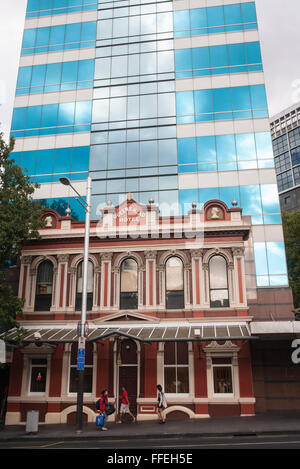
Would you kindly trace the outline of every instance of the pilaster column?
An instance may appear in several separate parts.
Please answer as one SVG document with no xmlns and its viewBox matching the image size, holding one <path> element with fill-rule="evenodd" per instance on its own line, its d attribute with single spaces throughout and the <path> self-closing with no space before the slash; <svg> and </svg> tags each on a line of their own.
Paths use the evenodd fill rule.
<svg viewBox="0 0 300 469">
<path fill-rule="evenodd" d="M 236 300 L 236 286 L 234 272 L 234 264 L 233 262 L 229 262 L 228 265 L 228 280 L 229 300 L 229 305 L 231 306 L 235 306 L 237 301 Z"/>
<path fill-rule="evenodd" d="M 98 266 L 94 268 L 94 285 L 93 304 L 93 310 L 98 310 L 98 308 L 100 304 L 100 289 L 99 289 L 101 274 L 101 266 Z"/>
<path fill-rule="evenodd" d="M 145 251 L 144 253 L 146 260 L 146 266 L 145 270 L 146 280 L 146 306 L 151 307 L 156 306 L 157 302 L 156 295 L 156 263 L 157 251 Z"/>
<path fill-rule="evenodd" d="M 118 309 L 120 305 L 120 267 L 118 266 L 119 267 L 114 267 L 112 271 L 113 272 L 114 286 L 113 306 L 114 308 Z"/>
<path fill-rule="evenodd" d="M 192 302 L 194 307 L 200 306 L 203 301 L 203 292 L 201 292 L 201 285 L 203 282 L 202 258 L 203 251 L 202 249 L 190 250 L 192 261 L 192 285 L 193 297 Z"/>
<path fill-rule="evenodd" d="M 158 277 L 159 287 L 158 289 L 159 293 L 158 304 L 160 308 L 164 308 L 165 306 L 165 294 L 166 296 L 165 289 L 165 265 L 163 264 L 159 264 L 157 267 Z"/>
<path fill-rule="evenodd" d="M 189 308 L 191 304 L 191 293 L 190 276 L 190 272 L 192 267 L 191 264 L 185 264 L 184 267 L 184 288 L 185 296 L 184 294 L 185 300 L 185 308 Z"/>
<path fill-rule="evenodd" d="M 244 253 L 244 249 L 243 246 L 238 248 L 232 248 L 232 251 L 234 263 L 234 275 L 233 277 L 236 290 L 236 304 L 240 306 L 247 306 L 246 288 L 245 279 Z"/>
<path fill-rule="evenodd" d="M 30 279 L 29 275 L 30 271 L 30 267 L 32 260 L 32 256 L 22 256 L 21 259 L 21 267 L 20 272 L 19 285 L 18 296 L 22 299 L 24 300 L 24 309 L 26 309 L 30 303 Z"/>
<path fill-rule="evenodd" d="M 58 289 L 57 296 L 58 294 L 58 309 L 66 309 L 67 285 L 68 263 L 69 259 L 69 255 L 67 254 L 59 254 L 57 258 L 58 260 L 58 279 L 57 283 Z"/>
<path fill-rule="evenodd" d="M 146 268 L 143 264 L 138 270 L 138 309 L 143 308 L 144 296 L 143 286 L 144 284 L 144 277 L 146 269 Z"/>
<path fill-rule="evenodd" d="M 162 384 L 164 380 L 164 344 L 163 342 L 159 342 L 158 344 L 157 353 L 157 384 Z"/>
<path fill-rule="evenodd" d="M 112 265 L 112 261 L 113 253 L 105 253 L 101 255 L 101 269 L 102 273 L 101 278 L 101 293 L 100 306 L 105 309 L 111 308 L 111 279 Z"/>
<path fill-rule="evenodd" d="M 77 268 L 75 267 L 70 267 L 68 271 L 70 278 L 69 283 L 70 281 L 69 294 L 69 309 L 73 311 L 74 311 L 75 307 L 76 288 L 77 274 Z"/>
<path fill-rule="evenodd" d="M 205 306 L 208 307 L 210 306 L 209 287 L 209 274 L 208 263 L 206 262 L 202 264 L 203 272 L 203 282 L 201 282 L 200 287 L 200 295 L 203 299 L 202 303 L 204 307 Z"/>
</svg>

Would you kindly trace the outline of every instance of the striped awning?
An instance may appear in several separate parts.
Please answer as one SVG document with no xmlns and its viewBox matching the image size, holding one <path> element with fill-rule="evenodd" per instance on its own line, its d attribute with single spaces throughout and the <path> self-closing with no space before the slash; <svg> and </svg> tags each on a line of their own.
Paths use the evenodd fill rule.
<svg viewBox="0 0 300 469">
<path fill-rule="evenodd" d="M 249 326 L 247 322 L 216 323 L 182 324 L 167 324 L 127 325 L 90 325 L 86 338 L 88 342 L 92 342 L 118 336 L 135 340 L 146 343 L 155 342 L 180 341 L 209 341 L 214 340 L 218 341 L 229 340 L 247 340 L 255 338 L 251 334 Z M 44 326 L 26 326 L 23 338 L 23 343 L 60 343 L 58 342 L 68 343 L 77 342 L 78 338 L 77 331 L 77 326 L 71 327 L 63 326 L 48 327 Z M 13 329 L 6 334 L 5 338 L 8 342 L 13 343 L 17 341 L 18 333 L 17 329 Z"/>
</svg>

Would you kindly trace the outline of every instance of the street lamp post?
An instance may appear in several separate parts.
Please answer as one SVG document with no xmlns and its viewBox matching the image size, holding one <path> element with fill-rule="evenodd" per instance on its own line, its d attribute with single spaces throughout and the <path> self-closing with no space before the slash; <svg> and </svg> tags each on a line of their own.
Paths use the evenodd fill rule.
<svg viewBox="0 0 300 469">
<path fill-rule="evenodd" d="M 84 200 L 73 186 L 68 178 L 60 178 L 61 183 L 72 188 L 79 197 L 78 202 L 85 208 L 85 226 L 84 247 L 83 270 L 82 306 L 81 315 L 81 320 L 78 331 L 78 355 L 77 374 L 78 378 L 77 393 L 77 408 L 76 429 L 76 433 L 82 433 L 83 396 L 84 392 L 84 373 L 85 351 L 85 334 L 84 329 L 86 321 L 87 299 L 88 266 L 89 245 L 90 225 L 90 208 L 91 186 L 91 177 L 88 175 L 87 182 L 87 190 L 86 201 Z M 79 356 L 80 358 L 80 366 L 79 363 Z"/>
</svg>

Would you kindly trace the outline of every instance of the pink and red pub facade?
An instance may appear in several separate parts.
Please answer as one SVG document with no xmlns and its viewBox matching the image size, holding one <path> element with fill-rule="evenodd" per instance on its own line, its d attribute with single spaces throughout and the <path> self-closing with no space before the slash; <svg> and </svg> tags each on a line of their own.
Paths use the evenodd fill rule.
<svg viewBox="0 0 300 469">
<path fill-rule="evenodd" d="M 139 420 L 156 419 L 157 383 L 162 385 L 168 401 L 167 418 L 199 418 L 228 415 L 247 416 L 282 405 L 282 396 L 277 399 L 267 382 L 272 360 L 277 360 L 277 374 L 288 368 L 290 373 L 299 373 L 288 363 L 287 348 L 298 330 L 295 324 L 290 290 L 286 288 L 264 290 L 256 288 L 251 225 L 251 217 L 242 215 L 242 209 L 235 206 L 228 208 L 221 200 L 208 201 L 200 212 L 194 203 L 187 216 L 160 217 L 156 204 L 140 205 L 129 194 L 126 201 L 116 207 L 109 203 L 102 211 L 101 221 L 91 221 L 89 253 L 85 374 L 84 417 L 87 422 L 95 422 L 95 402 L 104 388 L 109 389 L 109 399 L 118 405 L 121 385 L 127 386 L 132 410 Z M 30 242 L 22 250 L 20 261 L 19 296 L 24 299 L 24 311 L 20 323 L 26 332 L 21 348 L 15 345 L 15 330 L 8 333 L 8 339 L 14 346 L 5 424 L 24 424 L 28 410 L 39 410 L 40 423 L 73 423 L 76 415 L 77 326 L 81 316 L 84 222 L 75 221 L 69 216 L 61 217 L 52 209 L 44 213 L 45 227 L 40 230 L 41 238 Z M 267 358 L 270 347 L 277 350 L 273 358 Z M 290 405 L 287 394 L 284 406 Z M 296 393 L 292 384 L 289 393 Z M 293 404 L 300 407 L 300 402 L 295 400 Z M 269 310 L 273 312 L 270 322 Z"/>
</svg>

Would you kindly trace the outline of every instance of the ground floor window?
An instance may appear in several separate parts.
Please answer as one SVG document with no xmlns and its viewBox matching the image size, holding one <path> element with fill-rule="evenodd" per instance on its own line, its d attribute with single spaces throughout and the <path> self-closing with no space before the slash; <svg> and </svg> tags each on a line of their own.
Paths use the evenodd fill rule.
<svg viewBox="0 0 300 469">
<path fill-rule="evenodd" d="M 185 342 L 166 342 L 164 348 L 164 389 L 165 393 L 189 393 L 189 377 L 188 354 L 188 344 Z"/>
<path fill-rule="evenodd" d="M 31 366 L 30 389 L 30 393 L 45 393 L 46 391 L 47 369 L 47 359 L 37 358 L 32 358 L 31 362 Z"/>
<path fill-rule="evenodd" d="M 93 344 L 89 343 L 86 343 L 85 356 L 84 381 L 84 393 L 92 394 L 93 374 Z M 69 384 L 69 393 L 77 393 L 78 379 L 77 365 L 77 361 L 78 343 L 73 343 L 71 349 L 70 363 Z"/>
<path fill-rule="evenodd" d="M 233 387 L 232 364 L 232 358 L 212 358 L 213 380 L 213 386 L 214 394 L 233 394 Z"/>
</svg>

